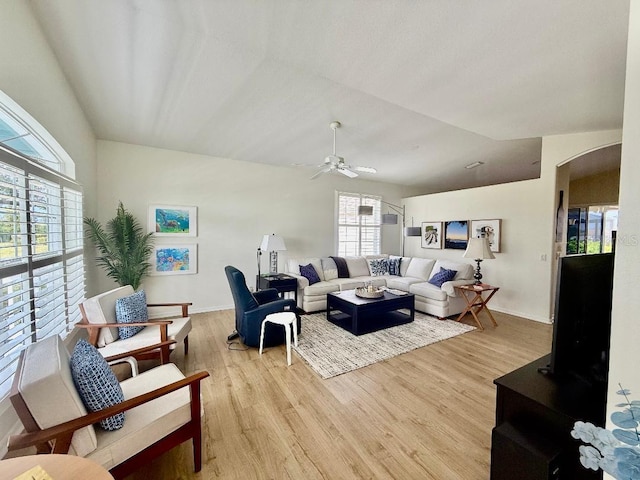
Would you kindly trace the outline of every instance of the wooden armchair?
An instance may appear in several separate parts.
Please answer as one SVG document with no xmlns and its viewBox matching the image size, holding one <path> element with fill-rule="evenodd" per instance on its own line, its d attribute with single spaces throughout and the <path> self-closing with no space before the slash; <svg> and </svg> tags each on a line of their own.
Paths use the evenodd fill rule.
<svg viewBox="0 0 640 480">
<path fill-rule="evenodd" d="M 10 437 L 9 451 L 36 445 L 40 453 L 70 453 L 91 459 L 110 471 L 115 478 L 123 478 L 162 453 L 187 440 L 192 440 L 194 468 L 196 472 L 201 470 L 201 416 L 200 381 L 210 375 L 202 371 L 186 378 L 173 363 L 164 364 L 120 382 L 125 402 L 88 414 L 72 377 L 69 353 L 59 336 L 54 336 L 31 345 L 22 352 L 11 393 L 11 401 L 27 433 Z M 111 431 L 104 430 L 93 424 L 121 412 L 126 412 L 124 424 L 120 429 Z"/>
<path fill-rule="evenodd" d="M 183 342 L 185 354 L 188 354 L 188 335 L 192 328 L 188 310 L 191 303 L 162 303 L 148 304 L 147 307 L 181 307 L 181 317 L 164 320 L 153 320 L 136 323 L 126 323 L 128 327 L 142 326 L 144 329 L 132 337 L 124 339 L 119 337 L 116 318 L 116 300 L 132 295 L 134 291 L 131 286 L 125 286 L 108 291 L 85 300 L 80 306 L 82 319 L 75 327 L 88 330 L 88 341 L 97 348 L 104 357 L 126 353 L 138 359 L 160 358 L 162 363 L 167 363 L 169 359 L 169 352 L 175 348 L 176 343 Z M 174 342 L 160 349 L 148 350 L 149 345 L 174 340 Z"/>
</svg>

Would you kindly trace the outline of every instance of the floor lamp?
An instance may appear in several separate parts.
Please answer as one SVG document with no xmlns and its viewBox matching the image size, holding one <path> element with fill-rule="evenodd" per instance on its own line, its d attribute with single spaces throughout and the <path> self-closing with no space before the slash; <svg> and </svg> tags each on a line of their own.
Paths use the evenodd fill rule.
<svg viewBox="0 0 640 480">
<path fill-rule="evenodd" d="M 398 224 L 398 215 L 402 216 L 402 225 L 403 229 L 402 236 L 402 257 L 405 253 L 405 237 L 415 237 L 421 235 L 421 228 L 412 226 L 406 228 L 405 223 L 406 212 L 405 205 L 401 206 L 380 200 L 380 203 L 385 205 L 397 213 L 389 213 L 381 215 L 381 224 L 383 225 Z M 360 205 L 358 208 L 358 216 L 373 216 L 373 206 L 367 205 Z"/>
</svg>

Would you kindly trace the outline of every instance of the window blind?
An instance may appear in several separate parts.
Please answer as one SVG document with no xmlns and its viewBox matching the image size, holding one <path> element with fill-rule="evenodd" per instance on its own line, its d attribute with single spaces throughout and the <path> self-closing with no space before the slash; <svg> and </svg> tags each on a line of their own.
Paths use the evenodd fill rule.
<svg viewBox="0 0 640 480">
<path fill-rule="evenodd" d="M 381 198 L 376 196 L 355 193 L 337 192 L 337 255 L 342 256 L 350 256 L 379 254 L 381 249 Z M 358 207 L 361 205 L 373 207 L 373 216 L 358 216 Z"/>
<path fill-rule="evenodd" d="M 84 298 L 85 271 L 82 236 L 82 192 L 75 182 L 8 149 L 0 148 L 0 399 L 9 391 L 20 353 L 29 344 L 52 335 L 66 336 L 79 319 L 79 304 Z"/>
</svg>

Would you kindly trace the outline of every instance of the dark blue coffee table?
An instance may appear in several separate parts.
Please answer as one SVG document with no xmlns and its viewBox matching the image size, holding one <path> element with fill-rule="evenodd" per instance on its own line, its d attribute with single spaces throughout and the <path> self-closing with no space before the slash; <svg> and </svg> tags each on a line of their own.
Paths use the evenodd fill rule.
<svg viewBox="0 0 640 480">
<path fill-rule="evenodd" d="M 415 299 L 413 294 L 397 295 L 385 291 L 383 297 L 375 299 L 362 298 L 355 295 L 355 289 L 346 291 L 329 293 L 327 297 L 327 320 L 341 327 L 355 335 L 360 335 L 395 326 L 412 322 L 415 315 Z M 409 313 L 401 312 L 408 309 Z"/>
</svg>

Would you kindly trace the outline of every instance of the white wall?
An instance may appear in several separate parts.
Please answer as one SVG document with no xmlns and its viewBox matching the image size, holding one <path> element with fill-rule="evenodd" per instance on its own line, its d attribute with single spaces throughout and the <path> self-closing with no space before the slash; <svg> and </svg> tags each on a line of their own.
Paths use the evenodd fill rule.
<svg viewBox="0 0 640 480">
<path fill-rule="evenodd" d="M 385 201 L 398 204 L 408 189 L 392 185 L 358 179 L 352 180 L 337 174 L 324 175 L 312 181 L 308 179 L 316 170 L 299 167 L 277 167 L 107 141 L 98 141 L 98 220 L 103 222 L 113 217 L 119 200 L 146 226 L 149 204 L 189 205 L 198 207 L 198 236 L 175 238 L 158 237 L 157 244 L 198 242 L 198 274 L 148 277 L 144 281 L 145 290 L 152 301 L 183 300 L 193 301 L 193 312 L 232 307 L 232 301 L 224 270 L 225 265 L 234 265 L 245 273 L 249 285 L 254 284 L 257 271 L 256 250 L 264 234 L 276 233 L 284 238 L 288 250 L 279 254 L 280 272 L 287 257 L 334 255 L 335 190 L 381 195 Z M 384 252 L 397 254 L 400 250 L 400 226 L 383 226 L 382 248 Z M 103 275 L 99 285 L 101 291 L 114 285 Z M 268 255 L 263 255 L 262 272 L 268 270 Z"/>
<path fill-rule="evenodd" d="M 631 390 L 633 400 L 640 400 L 640 377 L 637 366 L 640 341 L 640 324 L 637 319 L 640 308 L 640 298 L 637 290 L 640 283 L 640 216 L 638 210 L 640 203 L 640 190 L 637 185 L 640 178 L 640 81 L 640 2 L 631 2 L 630 9 L 627 68 L 625 88 L 625 99 L 619 206 L 619 226 L 616 251 L 612 319 L 611 352 L 609 375 L 608 418 L 613 411 L 621 410 L 616 405 L 622 399 L 614 393 L 619 389 L 618 383 Z"/>
<path fill-rule="evenodd" d="M 404 200 L 409 218 L 413 216 L 418 223 L 424 222 L 456 220 L 502 219 L 501 252 L 496 254 L 496 259 L 482 262 L 483 281 L 499 286 L 500 290 L 492 300 L 491 306 L 497 310 L 535 320 L 548 322 L 551 318 L 553 279 L 555 275 L 555 215 L 558 200 L 556 182 L 557 166 L 572 158 L 588 151 L 620 141 L 621 131 L 607 131 L 581 134 L 547 137 L 543 138 L 541 174 L 540 179 L 413 197 Z M 462 258 L 463 251 L 422 249 L 419 238 L 408 238 L 406 249 L 408 255 L 433 258 L 445 258 L 473 262 Z"/>
</svg>

